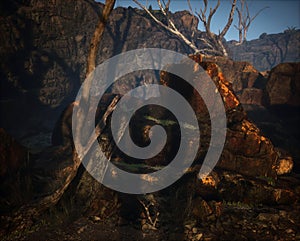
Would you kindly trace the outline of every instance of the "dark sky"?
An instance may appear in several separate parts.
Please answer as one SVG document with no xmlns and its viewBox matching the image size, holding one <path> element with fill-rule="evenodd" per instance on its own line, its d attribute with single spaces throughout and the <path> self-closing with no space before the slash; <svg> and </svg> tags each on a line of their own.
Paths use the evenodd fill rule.
<svg viewBox="0 0 300 241">
<path fill-rule="evenodd" d="M 289 27 L 293 27 L 300 28 L 300 0 L 251 0 L 247 0 L 251 16 L 253 16 L 261 9 L 267 6 L 269 7 L 261 12 L 251 25 L 248 34 L 248 40 L 258 38 L 263 33 L 277 33 L 282 32 Z M 222 0 L 219 8 L 212 20 L 212 30 L 217 33 L 222 29 L 228 17 L 231 4 L 231 0 Z M 186 0 L 171 0 L 171 11 L 187 10 L 188 6 Z M 225 37 L 227 40 L 236 39 L 238 38 L 238 31 L 232 26 Z M 130 6 L 135 7 L 139 7 L 131 0 L 117 0 L 116 6 L 122 6 L 126 7 Z M 193 7 L 197 10 L 203 6 L 203 0 L 191 0 Z M 141 3 L 150 5 L 151 4 L 154 9 L 157 8 L 157 0 L 140 0 Z M 218 2 L 215 0 L 208 0 L 212 7 Z M 234 20 L 235 25 L 237 20 L 237 14 Z M 198 29 L 203 30 L 201 23 Z M 104 3 L 104 0 L 100 1 Z"/>
</svg>

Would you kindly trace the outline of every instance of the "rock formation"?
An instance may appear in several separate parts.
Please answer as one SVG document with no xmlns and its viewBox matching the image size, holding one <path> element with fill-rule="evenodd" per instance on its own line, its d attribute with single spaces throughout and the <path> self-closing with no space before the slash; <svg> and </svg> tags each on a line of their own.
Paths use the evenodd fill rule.
<svg viewBox="0 0 300 241">
<path fill-rule="evenodd" d="M 1 3 L 6 8 L 1 13 L 0 26 L 1 38 L 0 56 L 2 60 L 0 65 L 1 87 L 1 111 L 6 112 L 6 118 L 1 118 L 1 126 L 8 130 L 21 141 L 29 132 L 51 132 L 57 119 L 65 107 L 73 100 L 84 77 L 87 51 L 92 32 L 96 23 L 97 13 L 101 10 L 102 5 L 91 0 L 85 1 L 51 1 L 33 0 L 27 1 L 5 0 Z M 100 47 L 98 63 L 124 51 L 146 47 L 155 47 L 173 50 L 183 53 L 191 53 L 184 43 L 158 26 L 142 11 L 136 8 L 124 8 L 118 7 L 112 13 Z M 285 57 L 282 61 L 296 61 L 300 59 L 297 55 L 299 30 L 277 35 L 263 35 L 260 40 L 247 42 L 241 46 L 228 43 L 232 59 L 251 62 L 259 70 L 269 70 L 280 62 L 277 59 L 272 65 L 258 62 L 266 60 L 266 56 L 274 53 L 278 55 L 280 51 L 273 51 L 277 42 L 280 49 L 286 46 Z M 197 30 L 198 21 L 185 10 L 171 15 L 176 25 L 187 36 L 194 36 L 193 39 L 200 49 L 202 44 L 196 38 L 204 34 Z M 260 103 L 261 92 L 247 85 L 247 89 L 241 98 L 250 103 Z M 234 83 L 234 90 L 241 88 L 241 83 Z M 27 116 L 20 124 L 15 121 L 25 115 Z M 247 76 L 241 75 L 242 82 L 246 81 Z M 283 45 L 285 38 L 289 38 L 287 45 Z M 271 38 L 274 44 L 270 45 Z M 154 14 L 160 14 L 156 10 Z M 227 78 L 231 81 L 235 78 Z"/>
<path fill-rule="evenodd" d="M 283 62 L 300 62 L 299 43 L 300 30 L 292 29 L 286 29 L 283 33 L 273 34 L 268 34 L 264 33 L 260 35 L 259 39 L 244 42 L 242 45 L 236 45 L 236 41 L 229 41 L 228 44 L 231 53 L 230 55 L 234 60 L 239 61 L 246 61 L 252 64 L 257 70 L 262 71 L 270 70 L 270 69 Z"/>
<path fill-rule="evenodd" d="M 296 240 L 300 238 L 296 231 L 299 220 L 299 179 L 296 173 L 289 174 L 294 165 L 299 168 L 299 134 L 296 130 L 299 120 L 299 89 L 299 64 L 283 64 L 276 67 L 267 74 L 261 74 L 258 70 L 270 69 L 279 61 L 298 60 L 297 51 L 299 31 L 278 35 L 279 41 L 273 41 L 276 35 L 262 35 L 259 40 L 238 46 L 228 45 L 234 58 L 253 63 L 257 68 L 246 62 L 237 62 L 219 57 L 207 57 L 202 60 L 198 54 L 189 56 L 204 68 L 215 83 L 224 100 L 227 118 L 227 136 L 225 146 L 217 166 L 208 178 L 199 179 L 197 175 L 210 139 L 210 127 L 206 108 L 200 97 L 177 77 L 164 72 L 160 73 L 160 82 L 181 92 L 188 100 L 196 111 L 201 130 L 201 149 L 194 164 L 181 179 L 173 185 L 157 193 L 137 196 L 117 193 L 99 184 L 81 166 L 76 176 L 60 200 L 55 200 L 56 207 L 43 206 L 48 197 L 62 185 L 76 157 L 70 134 L 72 102 L 84 77 L 87 50 L 92 32 L 96 23 L 97 15 L 103 5 L 90 0 L 83 1 L 3 0 L 1 6 L 0 28 L 1 126 L 19 140 L 24 141 L 28 136 L 36 138 L 37 134 L 53 133 L 52 143 L 48 142 L 46 147 L 35 152 L 20 145 L 1 129 L 1 194 L 0 235 L 7 235 L 6 239 L 21 238 L 20 234 L 29 239 L 38 219 L 43 224 L 57 221 L 57 214 L 77 218 L 83 215 L 86 220 L 110 222 L 111 226 L 102 226 L 101 231 L 109 230 L 109 235 L 102 240 L 119 239 L 112 230 L 120 230 L 115 224 L 138 224 L 144 238 L 147 232 L 158 239 L 175 240 L 174 233 L 182 240 L 216 240 L 220 237 L 239 240 L 247 237 L 256 241 L 263 237 Z M 98 59 L 99 63 L 121 52 L 142 47 L 159 47 L 186 53 L 191 52 L 180 40 L 161 29 L 142 11 L 134 8 L 116 8 L 113 12 L 100 47 Z M 164 121 L 173 117 L 164 111 L 149 108 L 136 115 L 136 119 L 145 119 L 146 126 L 136 125 L 130 126 L 134 133 L 141 132 L 134 137 L 138 143 L 146 145 L 150 125 L 158 121 L 167 126 L 173 141 L 177 139 L 176 126 Z M 196 30 L 198 23 L 186 10 L 172 15 L 178 27 L 190 37 L 195 30 L 194 41 L 201 33 Z M 167 145 L 166 152 L 161 152 L 155 160 L 146 160 L 147 170 L 153 171 L 159 165 L 166 165 L 165 156 L 173 152 L 173 147 Z M 100 143 L 107 154 L 115 148 L 111 140 L 108 117 L 108 124 L 99 138 Z M 137 160 L 129 160 L 116 151 L 113 157 L 114 163 L 142 171 L 144 167 L 131 165 Z M 99 105 L 99 113 L 104 110 L 113 96 L 108 94 Z M 92 225 L 89 221 L 87 225 L 75 230 L 72 235 L 80 236 L 84 229 Z M 135 86 L 140 79 L 129 77 L 126 81 Z M 57 234 L 56 239 L 70 239 L 69 235 Z M 37 233 L 39 240 L 46 232 L 41 229 Z M 156 234 L 150 233 L 153 229 L 158 230 Z M 50 219 L 53 211 L 56 219 Z M 141 237 L 133 235 L 129 240 Z M 167 119 L 159 120 L 160 115 Z"/>
</svg>

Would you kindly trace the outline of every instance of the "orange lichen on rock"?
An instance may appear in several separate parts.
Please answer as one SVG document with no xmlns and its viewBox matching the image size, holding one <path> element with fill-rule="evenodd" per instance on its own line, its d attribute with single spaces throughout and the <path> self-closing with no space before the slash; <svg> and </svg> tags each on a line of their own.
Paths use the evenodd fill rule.
<svg viewBox="0 0 300 241">
<path fill-rule="evenodd" d="M 215 93 L 219 92 L 223 100 L 227 118 L 228 127 L 225 145 L 217 166 L 223 169 L 234 171 L 247 176 L 261 176 L 276 177 L 276 173 L 278 154 L 275 150 L 270 140 L 261 135 L 260 131 L 253 123 L 248 120 L 239 100 L 233 91 L 231 82 L 227 80 L 225 76 L 218 65 L 210 60 L 210 62 L 204 61 L 201 55 L 193 55 L 188 56 L 196 62 L 190 69 L 190 73 L 194 80 L 197 87 L 205 90 L 208 87 L 205 82 L 198 81 L 197 76 L 203 74 L 203 69 L 214 83 L 216 87 Z M 201 125 L 201 144 L 209 144 L 210 132 L 209 126 L 210 118 L 206 107 L 215 103 L 213 95 L 206 104 L 201 97 L 193 87 L 177 76 L 165 72 L 161 72 L 161 83 L 177 91 L 187 99 L 194 110 Z M 204 180 L 205 183 L 210 183 L 210 180 Z M 177 68 L 177 64 L 169 68 Z M 199 86 L 200 82 L 202 86 Z"/>
<path fill-rule="evenodd" d="M 214 63 L 208 62 L 200 62 L 197 64 L 201 65 L 210 77 L 213 80 L 221 95 L 225 106 L 226 111 L 232 109 L 233 109 L 240 105 L 240 103 L 236 96 L 231 88 L 230 84 L 226 79 L 224 75 L 218 65 Z"/>
</svg>

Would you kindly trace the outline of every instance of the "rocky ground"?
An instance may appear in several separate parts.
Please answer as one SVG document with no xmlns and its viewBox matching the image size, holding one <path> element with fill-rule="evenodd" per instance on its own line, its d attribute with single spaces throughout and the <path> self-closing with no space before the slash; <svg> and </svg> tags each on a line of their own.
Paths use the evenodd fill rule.
<svg viewBox="0 0 300 241">
<path fill-rule="evenodd" d="M 103 220 L 98 216 L 85 216 L 63 222 L 59 219 L 46 220 L 40 219 L 34 226 L 22 233 L 14 233 L 4 238 L 4 240 L 88 240 L 112 241 L 133 240 L 139 241 L 144 240 L 154 241 L 161 240 L 189 240 L 197 241 L 201 240 L 205 241 L 222 240 L 280 240 L 284 241 L 300 239 L 300 219 L 299 214 L 300 208 L 299 204 L 291 206 L 287 205 L 281 205 L 272 207 L 263 205 L 253 206 L 244 203 L 236 202 L 221 202 L 209 201 L 201 204 L 206 206 L 207 210 L 207 214 L 201 222 L 191 219 L 186 221 L 180 226 L 175 226 L 172 222 L 168 223 L 162 223 L 158 222 L 157 227 L 153 227 L 144 219 L 140 218 L 134 222 L 121 222 L 116 216 Z M 210 208 L 215 206 L 215 209 Z"/>
<path fill-rule="evenodd" d="M 293 162 L 289 155 L 283 155 L 282 151 L 276 149 L 273 145 L 248 118 L 232 89 L 231 84 L 227 81 L 218 65 L 209 61 L 203 61 L 197 56 L 190 56 L 205 69 L 215 83 L 222 96 L 226 98 L 225 105 L 228 129 L 224 149 L 217 166 L 211 174 L 205 178 L 197 178 L 204 152 L 199 151 L 197 160 L 181 179 L 167 188 L 153 194 L 137 195 L 122 194 L 103 187 L 90 176 L 83 168 L 79 169 L 76 176 L 57 204 L 45 209 L 36 201 L 56 191 L 60 186 L 69 171 L 73 161 L 70 134 L 67 129 L 71 112 L 65 111 L 56 130 L 59 134 L 52 140 L 64 146 L 54 146 L 34 151 L 22 147 L 2 129 L 1 134 L 4 160 L 14 160 L 15 165 L 4 164 L 7 173 L 2 173 L 3 182 L 1 189 L 2 196 L 1 200 L 1 233 L 4 240 L 151 240 L 300 240 L 300 175 L 292 171 Z M 186 97 L 194 109 L 202 130 L 202 145 L 207 148 L 209 141 L 209 126 L 205 124 L 207 119 L 207 112 L 201 100 L 189 90 L 189 86 L 179 84 L 181 80 L 162 71 L 161 82 L 165 85 L 173 85 L 174 89 L 190 95 Z M 158 155 L 155 160 L 147 160 L 142 167 L 116 152 L 112 161 L 130 171 L 143 171 L 159 167 L 158 164 L 165 165 L 165 153 Z M 151 117 L 157 110 L 147 109 L 146 125 L 151 125 L 153 121 L 160 121 L 161 125 L 171 132 L 172 137 L 176 139 L 176 133 L 172 131 L 172 122 L 168 113 L 162 113 L 161 119 L 157 116 Z M 104 129 L 100 137 L 103 148 L 109 153 L 113 144 L 108 129 Z M 136 132 L 144 130 L 140 121 L 133 127 Z M 143 135 L 137 140 L 140 144 L 146 141 Z M 143 112 L 138 115 L 138 119 L 145 119 Z M 196 63 L 191 72 L 198 71 Z M 20 212 L 13 212 L 23 205 Z M 34 204 L 38 209 L 31 210 Z M 44 210 L 38 214 L 38 210 Z"/>
</svg>

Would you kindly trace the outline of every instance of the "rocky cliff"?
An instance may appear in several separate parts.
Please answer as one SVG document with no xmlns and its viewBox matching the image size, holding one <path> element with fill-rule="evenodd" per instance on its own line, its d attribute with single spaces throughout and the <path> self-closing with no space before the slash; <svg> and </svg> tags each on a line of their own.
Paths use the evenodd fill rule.
<svg viewBox="0 0 300 241">
<path fill-rule="evenodd" d="M 259 39 L 247 41 L 240 45 L 238 45 L 236 41 L 230 41 L 227 43 L 230 50 L 230 57 L 237 61 L 246 61 L 252 64 L 257 69 L 260 71 L 264 71 L 269 70 L 279 64 L 285 62 L 300 62 L 300 45 L 299 41 L 300 37 L 300 30 L 292 29 L 286 29 L 283 33 L 273 34 L 268 34 L 264 33 L 260 35 Z"/>
<path fill-rule="evenodd" d="M 17 0 L 5 0 L 1 2 L 0 34 L 0 56 L 1 96 L 0 105 L 2 113 L 1 125 L 18 138 L 25 139 L 32 128 L 37 132 L 51 131 L 60 113 L 74 98 L 84 78 L 86 59 L 90 39 L 97 20 L 97 15 L 102 10 L 102 5 L 91 0 L 62 1 L 30 0 L 25 1 Z M 124 51 L 146 47 L 156 47 L 169 49 L 188 54 L 192 51 L 181 41 L 173 35 L 162 29 L 156 24 L 142 11 L 135 8 L 116 8 L 112 13 L 100 47 L 98 63 Z M 262 35 L 259 40 L 251 41 L 237 47 L 234 43 L 227 43 L 233 58 L 237 60 L 250 61 L 258 70 L 267 69 L 282 61 L 292 61 L 299 60 L 299 31 L 292 31 L 277 35 Z M 177 26 L 187 36 L 193 36 L 192 40 L 201 48 L 201 44 L 196 39 L 204 34 L 197 30 L 198 20 L 186 11 L 171 14 Z M 243 92 L 243 98 L 249 98 L 256 90 L 248 89 Z M 241 86 L 239 82 L 232 85 L 239 85 L 238 91 L 246 86 Z M 20 124 L 19 120 L 23 116 L 27 116 Z M 154 14 L 163 19 L 155 9 Z M 261 97 L 257 97 L 254 102 L 261 101 Z M 279 58 L 280 53 L 283 57 Z"/>
<path fill-rule="evenodd" d="M 49 197 L 61 187 L 71 170 L 76 156 L 73 149 L 70 132 L 71 124 L 72 102 L 84 77 L 86 56 L 91 35 L 102 5 L 89 0 L 12 0 L 3 0 L 1 4 L 0 31 L 1 125 L 29 148 L 25 148 L 4 131 L 0 130 L 1 142 L 1 166 L 0 211 L 1 235 L 7 235 L 5 239 L 70 239 L 129 240 L 177 240 L 217 240 L 221 237 L 227 240 L 268 239 L 299 240 L 299 175 L 290 173 L 293 165 L 292 158 L 299 145 L 299 136 L 294 136 L 298 121 L 299 93 L 299 64 L 289 63 L 280 65 L 263 75 L 247 62 L 238 62 L 219 57 L 208 57 L 204 60 L 198 55 L 189 56 L 205 69 L 215 83 L 223 98 L 227 116 L 228 126 L 226 144 L 217 167 L 205 180 L 196 177 L 205 152 L 200 152 L 196 161 L 180 180 L 168 188 L 157 193 L 137 196 L 122 194 L 106 188 L 97 182 L 81 167 L 61 199 L 52 201 L 53 206 L 46 212 L 45 203 L 49 205 Z M 111 16 L 101 44 L 98 59 L 99 63 L 123 51 L 146 47 L 160 47 L 188 54 L 190 50 L 178 39 L 160 28 L 147 17 L 143 11 L 136 9 L 115 8 Z M 154 79 L 183 93 L 197 112 L 197 117 L 202 126 L 203 148 L 209 146 L 210 130 L 206 109 L 201 99 L 175 76 L 162 72 Z M 202 33 L 195 31 L 198 21 L 187 12 L 183 11 L 173 15 L 178 27 L 190 37 L 195 30 L 194 41 Z M 64 217 L 83 218 L 67 228 L 73 233 L 56 226 L 55 231 L 43 231 L 45 224 L 61 222 L 59 215 Z M 123 158 L 116 153 L 113 160 L 117 164 L 125 164 L 131 168 L 139 168 L 133 164 L 134 160 Z M 156 160 L 145 160 L 148 167 L 155 168 L 160 164 L 165 165 L 165 156 L 160 155 Z M 108 127 L 99 137 L 102 147 L 110 143 Z M 135 86 L 139 80 L 129 77 L 121 87 Z M 95 234 L 94 222 L 102 222 L 101 231 Z M 292 155 L 275 147 L 290 148 Z M 55 128 L 52 147 L 49 135 Z M 173 141 L 179 137 L 170 128 Z M 137 125 L 132 130 L 148 131 Z M 128 236 L 132 224 L 138 227 Z M 113 98 L 109 96 L 100 107 Z M 197 63 L 190 73 L 195 74 Z M 11 211 L 21 206 L 12 216 Z M 120 226 L 125 224 L 123 234 Z M 282 89 L 280 82 L 286 83 Z M 241 49 L 245 46 L 234 46 Z"/>
<path fill-rule="evenodd" d="M 2 116 L 6 117 L 1 119 L 1 125 L 20 138 L 28 135 L 23 130 L 29 130 L 33 128 L 39 131 L 51 130 L 60 113 L 76 94 L 81 83 L 84 79 L 86 57 L 91 37 L 102 5 L 92 1 L 84 1 L 80 0 L 74 1 L 48 1 L 44 0 L 18 1 L 1 1 L 3 6 L 0 21 L 0 48 L 1 64 L 0 68 L 1 84 L 1 106 Z M 175 37 L 162 30 L 146 16 L 145 12 L 131 8 L 127 9 L 117 8 L 112 13 L 100 47 L 98 63 L 124 51 L 144 47 L 157 47 L 176 50 L 185 53 L 189 51 L 185 45 Z M 181 30 L 189 35 L 198 22 L 186 12 L 180 12 L 175 14 L 177 24 Z M 23 118 L 22 123 L 16 121 Z M 27 116 L 26 120 L 21 116 Z"/>
</svg>

